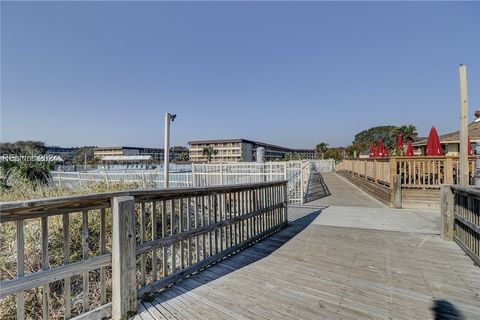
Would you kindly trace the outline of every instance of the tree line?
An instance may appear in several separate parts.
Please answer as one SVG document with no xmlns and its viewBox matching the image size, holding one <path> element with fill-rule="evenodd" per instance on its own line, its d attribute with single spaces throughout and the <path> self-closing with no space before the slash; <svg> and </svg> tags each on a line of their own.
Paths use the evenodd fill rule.
<svg viewBox="0 0 480 320">
<path fill-rule="evenodd" d="M 412 142 L 418 137 L 417 128 L 413 125 L 402 125 L 400 126 L 386 125 L 384 126 L 379 126 L 370 128 L 362 131 L 356 134 L 352 143 L 346 147 L 329 147 L 327 143 L 323 142 L 316 145 L 315 149 L 317 158 L 331 159 L 340 160 L 347 157 L 354 157 L 355 153 L 358 157 L 362 153 L 366 152 L 369 148 L 371 141 L 376 142 L 379 140 L 391 150 L 395 150 L 396 146 L 397 136 L 402 135 L 405 143 Z"/>
</svg>

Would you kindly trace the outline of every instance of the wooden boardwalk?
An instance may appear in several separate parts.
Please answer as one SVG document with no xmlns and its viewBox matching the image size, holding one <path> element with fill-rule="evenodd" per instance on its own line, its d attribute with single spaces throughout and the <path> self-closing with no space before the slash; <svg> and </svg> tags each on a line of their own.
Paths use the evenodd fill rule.
<svg viewBox="0 0 480 320">
<path fill-rule="evenodd" d="M 268 238 L 180 282 L 146 301 L 140 302 L 136 319 L 436 319 L 477 319 L 480 314 L 480 268 L 473 263 L 455 243 L 441 240 L 438 235 L 438 212 L 429 211 L 395 210 L 384 207 L 335 174 L 326 174 L 324 180 L 330 184 L 329 191 L 306 206 L 289 208 L 289 217 L 291 221 L 288 227 Z"/>
</svg>

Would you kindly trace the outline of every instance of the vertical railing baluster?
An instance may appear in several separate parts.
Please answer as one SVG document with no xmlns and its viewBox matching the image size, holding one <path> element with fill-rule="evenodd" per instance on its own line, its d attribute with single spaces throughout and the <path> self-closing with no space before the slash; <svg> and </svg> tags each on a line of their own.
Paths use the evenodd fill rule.
<svg viewBox="0 0 480 320">
<path fill-rule="evenodd" d="M 43 270 L 47 270 L 49 268 L 48 247 L 48 217 L 46 216 L 41 218 L 41 246 L 42 262 L 41 260 Z M 44 320 L 49 319 L 49 284 L 42 285 L 42 316 Z"/>
<path fill-rule="evenodd" d="M 201 216 L 202 214 L 201 223 L 202 227 L 206 226 L 205 225 L 205 198 L 203 195 L 201 198 Z M 204 232 L 202 235 L 202 259 L 205 259 L 206 257 L 206 235 Z"/>
<path fill-rule="evenodd" d="M 218 222 L 218 198 L 218 194 L 215 194 L 211 197 L 213 197 L 213 222 L 214 224 Z M 213 235 L 214 233 L 215 254 L 219 252 L 219 235 L 220 233 L 217 227 L 214 231 Z"/>
<path fill-rule="evenodd" d="M 250 211 L 252 214 L 255 210 L 255 194 L 254 190 L 250 190 Z M 250 237 L 253 237 L 255 234 L 254 217 L 252 217 L 248 220 L 250 220 L 250 228 L 251 230 Z"/>
<path fill-rule="evenodd" d="M 238 191 L 234 191 L 236 192 L 233 192 L 233 207 L 234 217 L 239 217 L 238 202 Z M 240 222 L 236 222 L 238 223 L 235 223 L 235 236 L 237 240 L 237 244 L 241 242 L 240 231 Z"/>
<path fill-rule="evenodd" d="M 184 199 L 180 198 L 179 201 L 179 220 L 178 233 L 182 233 L 183 231 L 184 213 L 183 215 L 184 205 Z M 180 249 L 180 269 L 183 269 L 184 267 L 184 241 L 180 241 L 179 247 Z"/>
<path fill-rule="evenodd" d="M 82 256 L 83 260 L 87 260 L 89 255 L 89 249 L 88 242 L 89 238 L 88 221 L 88 211 L 82 211 L 82 218 L 83 221 L 82 226 Z M 82 283 L 83 291 L 83 312 L 88 311 L 90 307 L 89 300 L 89 271 L 83 273 L 83 279 Z"/>
<path fill-rule="evenodd" d="M 167 228 L 166 224 L 167 220 L 166 215 L 167 207 L 166 200 L 162 201 L 162 212 L 161 216 L 162 228 L 162 237 L 166 237 L 167 233 Z M 164 246 L 162 252 L 163 250 L 162 263 L 162 277 L 166 277 L 168 274 L 168 269 L 167 271 L 168 265 L 168 261 L 167 248 L 168 247 Z"/>
<path fill-rule="evenodd" d="M 151 205 L 152 209 L 151 218 L 151 237 L 152 241 L 156 240 L 157 238 L 157 220 L 156 205 L 156 201 L 152 201 Z M 158 276 L 157 265 L 157 249 L 153 249 L 152 254 L 152 282 L 156 281 Z"/>
<path fill-rule="evenodd" d="M 145 241 L 145 225 L 146 219 L 145 204 L 143 201 L 140 205 L 140 219 L 139 223 L 140 231 L 140 243 L 144 243 Z M 140 258 L 140 284 L 142 287 L 146 285 L 146 255 L 147 254 L 143 253 Z"/>
<path fill-rule="evenodd" d="M 171 203 L 170 223 L 170 235 L 173 236 L 175 231 L 175 221 L 176 217 L 175 212 L 175 201 L 171 199 Z M 171 269 L 173 275 L 176 271 L 176 258 L 175 245 L 176 244 L 172 243 L 171 248 L 172 267 Z"/>
<path fill-rule="evenodd" d="M 106 254 L 106 221 L 105 217 L 106 211 L 105 209 L 101 209 L 100 212 L 100 220 L 99 239 L 100 255 Z M 100 304 L 104 305 L 107 301 L 106 288 L 106 267 L 101 267 L 100 270 Z"/>
<path fill-rule="evenodd" d="M 240 225 L 241 233 L 241 242 L 243 242 L 247 239 L 245 239 L 244 230 L 244 218 L 243 220 L 244 214 L 244 193 L 243 191 L 239 191 L 239 209 L 240 215 L 242 218 Z M 272 165 L 270 165 L 270 170 L 272 170 Z"/>
<path fill-rule="evenodd" d="M 283 196 L 282 200 L 284 204 L 284 222 L 287 223 L 288 221 L 288 208 L 287 199 L 288 201 L 287 194 L 287 187 L 285 183 L 284 185 L 282 185 L 283 192 Z"/>
<path fill-rule="evenodd" d="M 62 220 L 63 226 L 63 251 L 64 265 L 69 264 L 70 260 L 70 243 L 69 220 L 69 214 L 63 214 Z M 64 282 L 64 313 L 65 311 L 64 318 L 68 320 L 71 316 L 71 279 L 72 278 L 68 277 L 63 280 Z"/>
<path fill-rule="evenodd" d="M 226 194 L 221 191 L 218 196 L 219 206 L 219 212 L 220 220 L 218 221 L 223 221 L 228 220 L 227 206 L 226 201 Z M 220 229 L 221 234 L 220 237 L 220 250 L 222 251 L 227 248 L 228 248 L 228 226 L 225 226 Z"/>
<path fill-rule="evenodd" d="M 207 199 L 208 207 L 208 224 L 210 225 L 212 221 L 212 206 L 211 195 L 208 195 L 208 201 Z M 212 231 L 209 231 L 209 256 L 211 256 L 213 255 L 212 238 Z"/>
<path fill-rule="evenodd" d="M 187 206 L 186 210 L 187 210 L 186 214 L 187 214 L 186 222 L 187 226 L 186 227 L 186 231 L 190 231 L 191 229 L 191 203 L 192 199 L 189 197 L 187 197 Z M 187 265 L 188 267 L 192 265 L 192 255 L 191 244 L 192 240 L 193 239 L 189 238 L 187 240 Z"/>
<path fill-rule="evenodd" d="M 20 278 L 24 276 L 24 219 L 20 219 L 16 221 L 16 236 L 17 258 L 17 278 Z M 25 317 L 24 291 L 21 291 L 16 294 L 17 319 L 18 320 L 24 319 Z"/>
<path fill-rule="evenodd" d="M 194 213 L 195 215 L 194 220 L 194 224 L 196 230 L 199 226 L 199 221 L 198 216 L 199 212 L 198 207 L 199 204 L 198 197 L 195 197 L 194 200 Z M 200 260 L 200 249 L 199 242 L 199 238 L 198 234 L 195 238 L 195 243 L 196 257 L 195 261 L 198 263 Z"/>
</svg>

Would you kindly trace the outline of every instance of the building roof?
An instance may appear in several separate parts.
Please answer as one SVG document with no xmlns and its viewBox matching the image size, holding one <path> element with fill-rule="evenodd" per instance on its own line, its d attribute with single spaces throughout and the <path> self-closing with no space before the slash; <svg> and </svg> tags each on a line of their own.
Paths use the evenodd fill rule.
<svg viewBox="0 0 480 320">
<path fill-rule="evenodd" d="M 153 147 L 133 147 L 123 146 L 119 146 L 117 147 L 98 147 L 94 148 L 94 151 L 107 150 L 130 149 L 129 150 L 149 151 L 156 151 L 163 152 L 165 148 Z M 189 150 L 188 149 L 188 148 L 181 146 L 172 146 L 171 145 L 170 150 L 177 151 Z"/>
<path fill-rule="evenodd" d="M 109 150 L 126 149 L 141 149 L 143 148 L 135 147 L 122 146 L 118 146 L 116 147 L 98 147 L 94 148 L 94 151 L 103 150 Z"/>
<path fill-rule="evenodd" d="M 468 125 L 469 138 L 472 143 L 476 142 L 480 142 L 480 122 L 473 122 Z M 460 138 L 459 137 L 459 130 L 454 132 L 442 135 L 439 136 L 440 140 L 441 143 L 444 144 L 459 143 Z M 422 146 L 427 144 L 428 137 L 423 139 L 412 143 L 413 146 Z"/>
<path fill-rule="evenodd" d="M 150 160 L 153 158 L 149 155 L 142 155 L 138 156 L 108 156 L 102 157 L 101 161 L 145 161 Z"/>
</svg>

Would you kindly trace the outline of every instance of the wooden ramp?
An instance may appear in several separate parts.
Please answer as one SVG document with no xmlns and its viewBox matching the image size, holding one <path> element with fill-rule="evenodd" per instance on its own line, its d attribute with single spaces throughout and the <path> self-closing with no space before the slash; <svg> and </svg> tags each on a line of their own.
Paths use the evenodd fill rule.
<svg viewBox="0 0 480 320">
<path fill-rule="evenodd" d="M 342 212 L 349 214 L 349 207 L 328 212 L 326 197 L 322 202 L 327 205 L 317 208 L 313 206 L 293 207 L 289 209 L 290 224 L 287 228 L 212 266 L 139 304 L 139 312 L 135 319 L 436 319 L 477 319 L 480 312 L 480 271 L 455 243 L 441 240 L 437 234 L 428 232 L 428 227 L 419 232 L 391 231 L 388 227 L 388 220 L 378 229 L 374 223 L 370 230 L 368 222 L 362 227 L 346 224 L 336 227 L 330 218 L 327 225 L 322 225 L 322 215 L 338 215 L 341 221 Z M 364 206 L 364 215 L 354 218 L 362 220 L 369 219 L 368 212 L 375 209 Z M 401 211 L 385 208 L 389 215 L 402 215 Z M 379 207 L 377 202 L 372 202 L 372 207 Z M 331 198 L 332 204 L 339 199 Z"/>
</svg>

